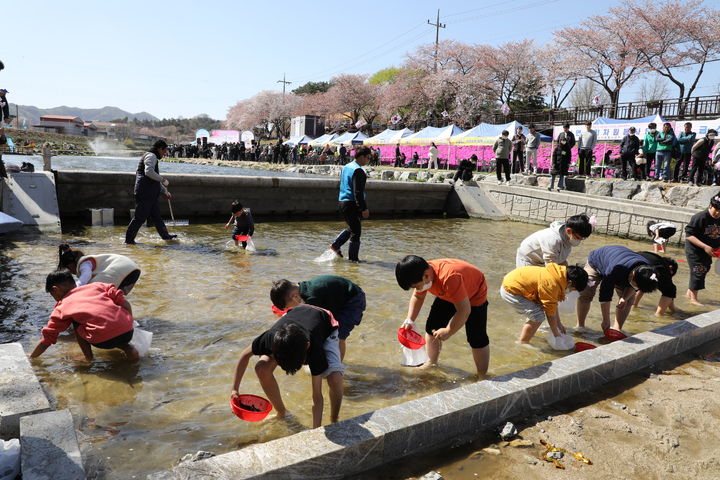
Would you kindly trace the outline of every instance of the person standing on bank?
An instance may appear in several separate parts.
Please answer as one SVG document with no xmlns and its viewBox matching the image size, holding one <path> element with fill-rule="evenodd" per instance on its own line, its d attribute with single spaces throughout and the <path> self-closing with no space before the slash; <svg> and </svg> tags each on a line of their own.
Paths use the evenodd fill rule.
<svg viewBox="0 0 720 480">
<path fill-rule="evenodd" d="M 431 146 L 428 153 L 428 169 L 435 168 L 433 169 L 438 169 L 438 151 L 437 147 L 434 142 L 431 142 Z"/>
<path fill-rule="evenodd" d="M 670 168 L 673 146 L 677 141 L 674 133 L 670 124 L 666 122 L 664 123 L 662 132 L 658 132 L 656 136 L 657 145 L 656 152 L 655 179 L 659 181 L 661 180 L 667 183 L 670 179 Z"/>
<path fill-rule="evenodd" d="M 684 125 L 684 131 L 677 136 L 677 140 L 679 145 L 680 157 L 676 163 L 674 171 L 673 180 L 676 182 L 680 182 L 686 179 L 690 165 L 691 157 L 691 151 L 696 139 L 696 133 L 692 131 L 692 123 L 686 122 Z"/>
<path fill-rule="evenodd" d="M 655 161 L 657 149 L 657 124 L 653 122 L 648 124 L 648 130 L 643 140 L 642 149 L 646 159 L 645 170 L 645 178 L 650 179 L 650 174 L 654 160 Z"/>
<path fill-rule="evenodd" d="M 590 176 L 593 159 L 593 153 L 597 140 L 597 134 L 592 128 L 592 124 L 590 121 L 585 123 L 586 130 L 580 133 L 578 140 L 578 173 L 581 175 Z"/>
<path fill-rule="evenodd" d="M 635 127 L 630 127 L 627 134 L 623 138 L 620 145 L 620 150 L 622 166 L 622 171 L 621 175 L 624 181 L 627 179 L 627 167 L 630 166 L 630 174 L 635 180 L 639 180 L 639 177 L 636 171 L 637 167 L 636 168 L 635 157 L 639 154 L 640 144 L 640 140 L 635 134 L 636 130 Z"/>
<path fill-rule="evenodd" d="M 700 138 L 691 148 L 691 153 L 693 161 L 693 165 L 690 174 L 688 184 L 701 186 L 703 182 L 706 164 L 709 160 L 717 133 L 716 129 L 709 129 L 704 137 Z"/>
<path fill-rule="evenodd" d="M 136 204 L 134 216 L 127 228 L 125 242 L 127 244 L 135 244 L 135 238 L 140 228 L 148 218 L 152 220 L 158 233 L 163 240 L 171 240 L 178 236 L 169 234 L 160 213 L 157 200 L 161 193 L 168 200 L 173 198 L 167 188 L 170 182 L 159 174 L 158 160 L 167 154 L 167 143 L 163 140 L 157 140 L 149 152 L 143 154 L 138 165 L 134 190 Z"/>
<path fill-rule="evenodd" d="M 526 139 L 525 135 L 523 133 L 523 127 L 517 127 L 516 132 L 511 141 L 513 145 L 512 166 L 512 173 L 524 173 L 524 163 L 523 154 L 525 149 Z"/>
<path fill-rule="evenodd" d="M 368 162 L 370 158 L 370 151 L 368 147 L 361 147 L 356 150 L 355 160 L 344 166 L 341 173 L 339 200 L 339 208 L 348 227 L 338 235 L 330 247 L 338 256 L 342 257 L 341 247 L 350 239 L 348 259 L 353 262 L 359 262 L 358 256 L 360 247 L 361 227 L 361 219 L 369 219 L 369 212 L 365 198 L 365 188 L 367 176 L 363 168 Z"/>
<path fill-rule="evenodd" d="M 505 177 L 507 182 L 511 181 L 510 170 L 509 157 L 512 144 L 509 138 L 509 133 L 507 130 L 503 130 L 500 137 L 495 142 L 493 146 L 493 150 L 496 160 L 496 172 L 499 185 L 503 183 L 502 174 L 503 168 L 505 171 Z"/>
<path fill-rule="evenodd" d="M 535 125 L 532 124 L 528 126 L 529 132 L 525 146 L 526 150 L 526 174 L 536 173 L 538 167 L 537 160 L 537 154 L 541 139 L 540 133 L 536 132 Z"/>
</svg>

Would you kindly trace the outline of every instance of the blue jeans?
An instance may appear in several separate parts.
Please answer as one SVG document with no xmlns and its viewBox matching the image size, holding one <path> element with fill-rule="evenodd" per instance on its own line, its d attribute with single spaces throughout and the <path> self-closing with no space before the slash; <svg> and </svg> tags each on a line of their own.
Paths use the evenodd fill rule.
<svg viewBox="0 0 720 480">
<path fill-rule="evenodd" d="M 670 167 L 672 152 L 669 150 L 662 151 L 658 150 L 656 153 L 655 164 L 655 178 L 657 179 L 668 180 L 670 177 Z M 662 178 L 661 175 L 661 169 L 662 171 Z"/>
</svg>

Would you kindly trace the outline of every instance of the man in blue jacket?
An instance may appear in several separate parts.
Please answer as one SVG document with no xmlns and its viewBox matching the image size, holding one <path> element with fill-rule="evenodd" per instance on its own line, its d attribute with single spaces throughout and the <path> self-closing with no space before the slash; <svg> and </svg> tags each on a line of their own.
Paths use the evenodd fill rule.
<svg viewBox="0 0 720 480">
<path fill-rule="evenodd" d="M 581 328 L 585 326 L 585 321 L 599 283 L 599 299 L 601 307 L 602 317 L 601 327 L 604 332 L 610 327 L 610 308 L 614 290 L 618 294 L 619 300 L 616 307 L 614 329 L 621 330 L 634 302 L 635 292 L 651 293 L 658 288 L 660 277 L 665 273 L 652 266 L 646 258 L 624 246 L 605 246 L 590 252 L 585 269 L 588 274 L 588 286 L 581 292 L 577 302 L 577 326 Z"/>
<path fill-rule="evenodd" d="M 361 225 L 361 219 L 369 219 L 369 212 L 365 199 L 365 187 L 367 176 L 363 168 L 370 161 L 370 150 L 367 146 L 356 149 L 355 160 L 344 166 L 341 173 L 339 200 L 339 208 L 348 227 L 338 235 L 330 247 L 338 256 L 342 256 L 341 247 L 350 239 L 348 255 L 350 261 L 359 262 L 358 256 L 360 247 Z"/>
</svg>

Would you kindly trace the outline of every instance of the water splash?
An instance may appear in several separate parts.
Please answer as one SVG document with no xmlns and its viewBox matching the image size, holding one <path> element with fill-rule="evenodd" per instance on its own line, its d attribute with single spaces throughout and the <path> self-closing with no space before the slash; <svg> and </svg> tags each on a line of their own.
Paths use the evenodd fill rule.
<svg viewBox="0 0 720 480">
<path fill-rule="evenodd" d="M 95 155 L 128 156 L 132 153 L 128 151 L 124 146 L 117 142 L 108 140 L 101 137 L 95 137 L 93 140 L 88 142 Z"/>
<path fill-rule="evenodd" d="M 327 263 L 332 262 L 336 259 L 339 258 L 337 254 L 333 250 L 328 248 L 328 249 L 323 252 L 320 256 L 316 257 L 313 261 L 317 263 Z"/>
</svg>

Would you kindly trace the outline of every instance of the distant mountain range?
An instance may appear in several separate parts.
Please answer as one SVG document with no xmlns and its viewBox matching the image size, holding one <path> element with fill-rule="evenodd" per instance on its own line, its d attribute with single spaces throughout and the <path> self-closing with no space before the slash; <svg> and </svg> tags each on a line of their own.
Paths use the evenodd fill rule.
<svg viewBox="0 0 720 480">
<path fill-rule="evenodd" d="M 128 117 L 128 119 L 148 120 L 155 121 L 160 119 L 146 112 L 132 113 L 123 110 L 119 108 L 110 106 L 94 109 L 87 109 L 65 106 L 61 106 L 47 109 L 43 109 L 33 106 L 18 105 L 18 113 L 21 118 L 27 119 L 29 124 L 35 124 L 39 122 L 42 115 L 53 115 L 76 116 L 80 117 L 84 121 L 97 121 L 106 122 L 117 119 Z M 15 104 L 11 103 L 10 107 L 11 111 L 11 115 L 15 115 Z"/>
</svg>

